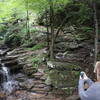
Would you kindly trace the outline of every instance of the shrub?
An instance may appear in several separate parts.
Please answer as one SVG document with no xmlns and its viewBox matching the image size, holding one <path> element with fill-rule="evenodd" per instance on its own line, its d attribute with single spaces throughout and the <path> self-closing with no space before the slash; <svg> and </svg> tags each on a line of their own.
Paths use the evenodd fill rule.
<svg viewBox="0 0 100 100">
<path fill-rule="evenodd" d="M 34 67 L 37 68 L 38 68 L 42 61 L 42 58 L 36 57 L 34 58 L 32 58 L 32 62 Z"/>
<path fill-rule="evenodd" d="M 21 45 L 21 36 L 17 34 L 11 33 L 7 33 L 5 36 L 4 43 L 9 47 L 17 47 Z"/>
</svg>

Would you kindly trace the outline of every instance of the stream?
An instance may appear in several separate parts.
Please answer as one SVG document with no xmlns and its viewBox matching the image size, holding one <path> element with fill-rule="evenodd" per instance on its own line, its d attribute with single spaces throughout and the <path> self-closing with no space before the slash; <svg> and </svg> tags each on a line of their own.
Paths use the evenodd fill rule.
<svg viewBox="0 0 100 100">
<path fill-rule="evenodd" d="M 52 100 L 63 100 L 62 98 L 54 96 L 51 91 L 52 89 L 50 86 L 45 84 L 45 79 L 44 74 L 45 76 L 44 70 L 45 72 L 45 66 L 41 66 L 38 70 L 38 71 L 34 73 L 34 77 L 28 77 L 27 74 L 24 73 L 22 68 L 19 63 L 15 62 L 17 61 L 16 56 L 20 55 L 18 54 L 18 52 L 15 56 L 14 54 L 9 55 L 10 50 L 8 53 L 7 51 L 5 55 L 4 56 L 4 51 L 6 50 L 0 50 L 0 100 L 49 100 L 47 99 Z M 21 53 L 19 54 L 21 55 L 25 55 L 24 58 L 26 55 L 26 54 L 21 52 L 23 52 L 23 49 L 22 51 L 20 50 Z M 34 71 L 34 69 L 29 69 L 32 70 Z M 27 66 L 26 69 L 28 66 L 27 64 Z M 31 68 L 33 67 L 28 67 Z"/>
<path fill-rule="evenodd" d="M 2 87 L 4 92 L 6 93 L 10 93 L 14 90 L 17 85 L 16 82 L 15 82 L 10 74 L 10 70 L 6 67 L 4 66 L 6 65 L 2 64 L 2 67 L 3 77 L 4 75 L 3 80 Z"/>
<path fill-rule="evenodd" d="M 6 94 L 8 94 L 12 93 L 12 90 L 13 92 L 18 85 L 18 82 L 14 80 L 12 75 L 11 74 L 10 70 L 7 66 L 6 67 L 4 63 L 2 63 L 2 56 L 0 59 L 0 63 L 1 67 L 0 69 L 0 73 L 1 77 L 0 75 L 1 78 L 0 82 L 1 86 L 0 84 L 1 90 L 0 91 L 2 91 Z M 3 51 L 4 50 L 0 50 L 0 54 L 4 54 L 2 53 Z"/>
</svg>

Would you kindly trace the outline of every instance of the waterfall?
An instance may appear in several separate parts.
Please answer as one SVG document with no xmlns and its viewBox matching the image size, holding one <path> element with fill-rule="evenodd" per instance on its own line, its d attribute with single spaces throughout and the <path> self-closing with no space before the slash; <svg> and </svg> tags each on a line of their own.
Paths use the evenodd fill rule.
<svg viewBox="0 0 100 100">
<path fill-rule="evenodd" d="M 4 92 L 6 93 L 10 93 L 17 87 L 18 83 L 14 80 L 10 74 L 9 68 L 7 68 L 3 63 L 2 66 L 3 80 L 2 87 Z"/>
<path fill-rule="evenodd" d="M 1 66 L 2 64 L 2 69 L 3 77 L 3 81 L 2 86 L 4 91 L 7 92 L 11 93 L 13 89 L 13 80 L 11 78 L 9 70 L 5 65 L 5 64 L 2 63 Z"/>
<path fill-rule="evenodd" d="M 10 93 L 16 88 L 17 84 L 17 83 L 13 78 L 10 73 L 10 71 L 8 67 L 4 65 L 6 64 L 2 63 L 2 59 L 0 59 L 0 63 L 1 67 L 0 72 L 2 72 L 2 80 L 1 84 L 2 90 L 6 93 Z M 0 50 L 0 54 L 2 51 L 3 50 Z"/>
<path fill-rule="evenodd" d="M 8 68 L 4 66 L 6 65 L 2 64 L 1 63 L 2 67 L 2 71 L 4 75 L 3 81 L 4 80 L 5 81 L 9 81 L 10 79 L 10 73 Z"/>
</svg>

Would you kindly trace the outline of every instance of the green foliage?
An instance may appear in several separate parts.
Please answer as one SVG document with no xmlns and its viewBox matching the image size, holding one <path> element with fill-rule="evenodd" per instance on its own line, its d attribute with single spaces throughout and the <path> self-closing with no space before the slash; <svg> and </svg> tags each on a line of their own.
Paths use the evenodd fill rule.
<svg viewBox="0 0 100 100">
<path fill-rule="evenodd" d="M 21 38 L 20 35 L 11 33 L 7 33 L 5 36 L 5 41 L 4 39 L 5 44 L 9 47 L 13 47 L 11 48 L 16 47 L 20 46 L 21 42 Z"/>
<path fill-rule="evenodd" d="M 28 50 L 30 50 L 34 51 L 40 49 L 41 49 L 47 46 L 47 43 L 45 42 L 46 43 L 42 42 L 44 43 L 40 43 L 36 45 L 31 48 L 28 48 Z"/>
<path fill-rule="evenodd" d="M 88 4 L 83 3 L 79 2 L 75 2 L 77 3 L 69 3 L 66 7 L 66 9 L 65 7 L 67 14 L 66 16 L 68 20 L 69 25 L 70 24 L 75 24 L 80 25 L 85 24 L 85 25 L 90 23 L 91 25 L 93 11 L 92 10 L 88 5 Z"/>
<path fill-rule="evenodd" d="M 3 1 L 0 1 L 0 22 L 8 21 L 9 20 L 15 17 L 16 16 L 17 18 L 22 17 L 22 18 L 27 15 L 25 14 L 27 13 L 26 10 L 29 10 L 29 13 L 33 13 L 33 15 L 37 14 L 41 14 L 39 13 L 44 12 L 45 9 L 48 9 L 50 4 L 49 5 L 49 0 L 7 0 Z M 58 5 L 53 7 L 56 7 L 55 10 L 59 8 L 60 10 L 63 6 L 61 5 L 65 4 L 71 0 L 52 0 L 50 1 L 54 3 L 54 5 Z"/>
<path fill-rule="evenodd" d="M 91 27 L 84 26 L 80 28 L 81 31 L 85 33 L 92 33 L 94 29 Z"/>
<path fill-rule="evenodd" d="M 22 41 L 22 46 L 24 47 L 28 47 L 31 43 L 32 42 L 31 39 L 25 40 L 24 38 Z"/>
<path fill-rule="evenodd" d="M 4 36 L 7 31 L 7 26 L 5 25 L 1 25 L 0 28 L 0 37 L 2 37 L 2 40 Z"/>
<path fill-rule="evenodd" d="M 38 68 L 39 66 L 42 62 L 42 58 L 40 57 L 36 57 L 32 58 L 33 67 Z"/>
<path fill-rule="evenodd" d="M 65 23 L 69 25 L 74 24 L 79 26 L 80 25 L 89 25 L 89 26 L 93 24 L 93 19 L 92 21 L 93 17 L 93 9 L 91 9 L 91 7 L 87 4 L 84 2 L 79 1 L 77 2 L 72 1 L 74 2 L 71 1 L 73 0 L 67 0 L 67 2 L 65 3 L 60 4 L 62 3 L 60 2 L 61 3 L 57 3 L 60 1 L 54 2 L 54 8 L 53 6 L 54 14 L 54 20 L 53 24 L 56 26 L 59 26 L 62 22 L 62 20 L 66 19 Z M 40 15 L 38 19 L 39 22 L 38 23 L 45 25 L 46 22 L 44 21 L 46 21 L 45 18 L 46 15 L 44 14 L 48 14 L 48 20 L 50 19 L 49 17 L 50 11 L 49 13 L 49 9 L 47 9 L 47 13 L 45 12 L 40 13 Z"/>
<path fill-rule="evenodd" d="M 0 13 L 1 11 L 0 16 L 0 22 L 6 21 L 14 17 L 15 15 L 19 16 L 19 14 L 22 15 L 23 14 L 23 10 L 24 12 L 25 10 L 24 6 L 22 2 L 24 0 L 6 0 L 4 1 L 0 1 Z M 22 3 L 22 4 L 21 5 L 21 3 Z"/>
<path fill-rule="evenodd" d="M 80 18 L 76 21 L 79 22 L 81 24 L 87 24 L 92 21 L 91 18 L 92 20 L 93 13 L 92 9 L 87 5 L 83 3 L 82 3 L 78 6 L 80 6 L 80 9 L 78 13 L 79 17 Z"/>
<path fill-rule="evenodd" d="M 44 60 L 45 57 L 46 59 L 47 55 L 45 54 L 36 55 L 38 54 L 32 56 L 34 57 L 31 58 L 31 62 L 32 62 L 34 68 L 38 69 L 41 65 L 45 63 Z"/>
</svg>

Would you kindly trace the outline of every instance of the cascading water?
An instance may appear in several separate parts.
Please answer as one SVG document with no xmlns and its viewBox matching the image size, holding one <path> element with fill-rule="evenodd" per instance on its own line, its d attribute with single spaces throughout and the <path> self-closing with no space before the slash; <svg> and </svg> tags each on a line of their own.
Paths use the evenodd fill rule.
<svg viewBox="0 0 100 100">
<path fill-rule="evenodd" d="M 10 71 L 8 67 L 6 67 L 4 63 L 1 62 L 1 58 L 0 60 L 1 68 L 0 70 L 2 74 L 2 83 L 1 81 L 2 85 L 1 83 L 2 90 L 6 93 L 10 93 L 14 90 L 17 85 L 17 84 L 16 80 L 15 82 L 12 76 L 10 75 Z M 0 50 L 0 52 L 1 52 L 1 51 Z"/>
<path fill-rule="evenodd" d="M 4 91 L 7 92 L 11 92 L 12 90 L 12 78 L 11 80 L 9 69 L 7 67 L 6 68 L 4 64 L 1 64 L 2 66 L 3 77 L 3 81 L 2 86 Z"/>
<path fill-rule="evenodd" d="M 10 80 L 10 76 L 9 69 L 7 67 L 6 68 L 4 64 L 0 64 L 2 65 L 2 71 L 4 76 L 3 79 L 5 81 L 9 81 Z"/>
</svg>

